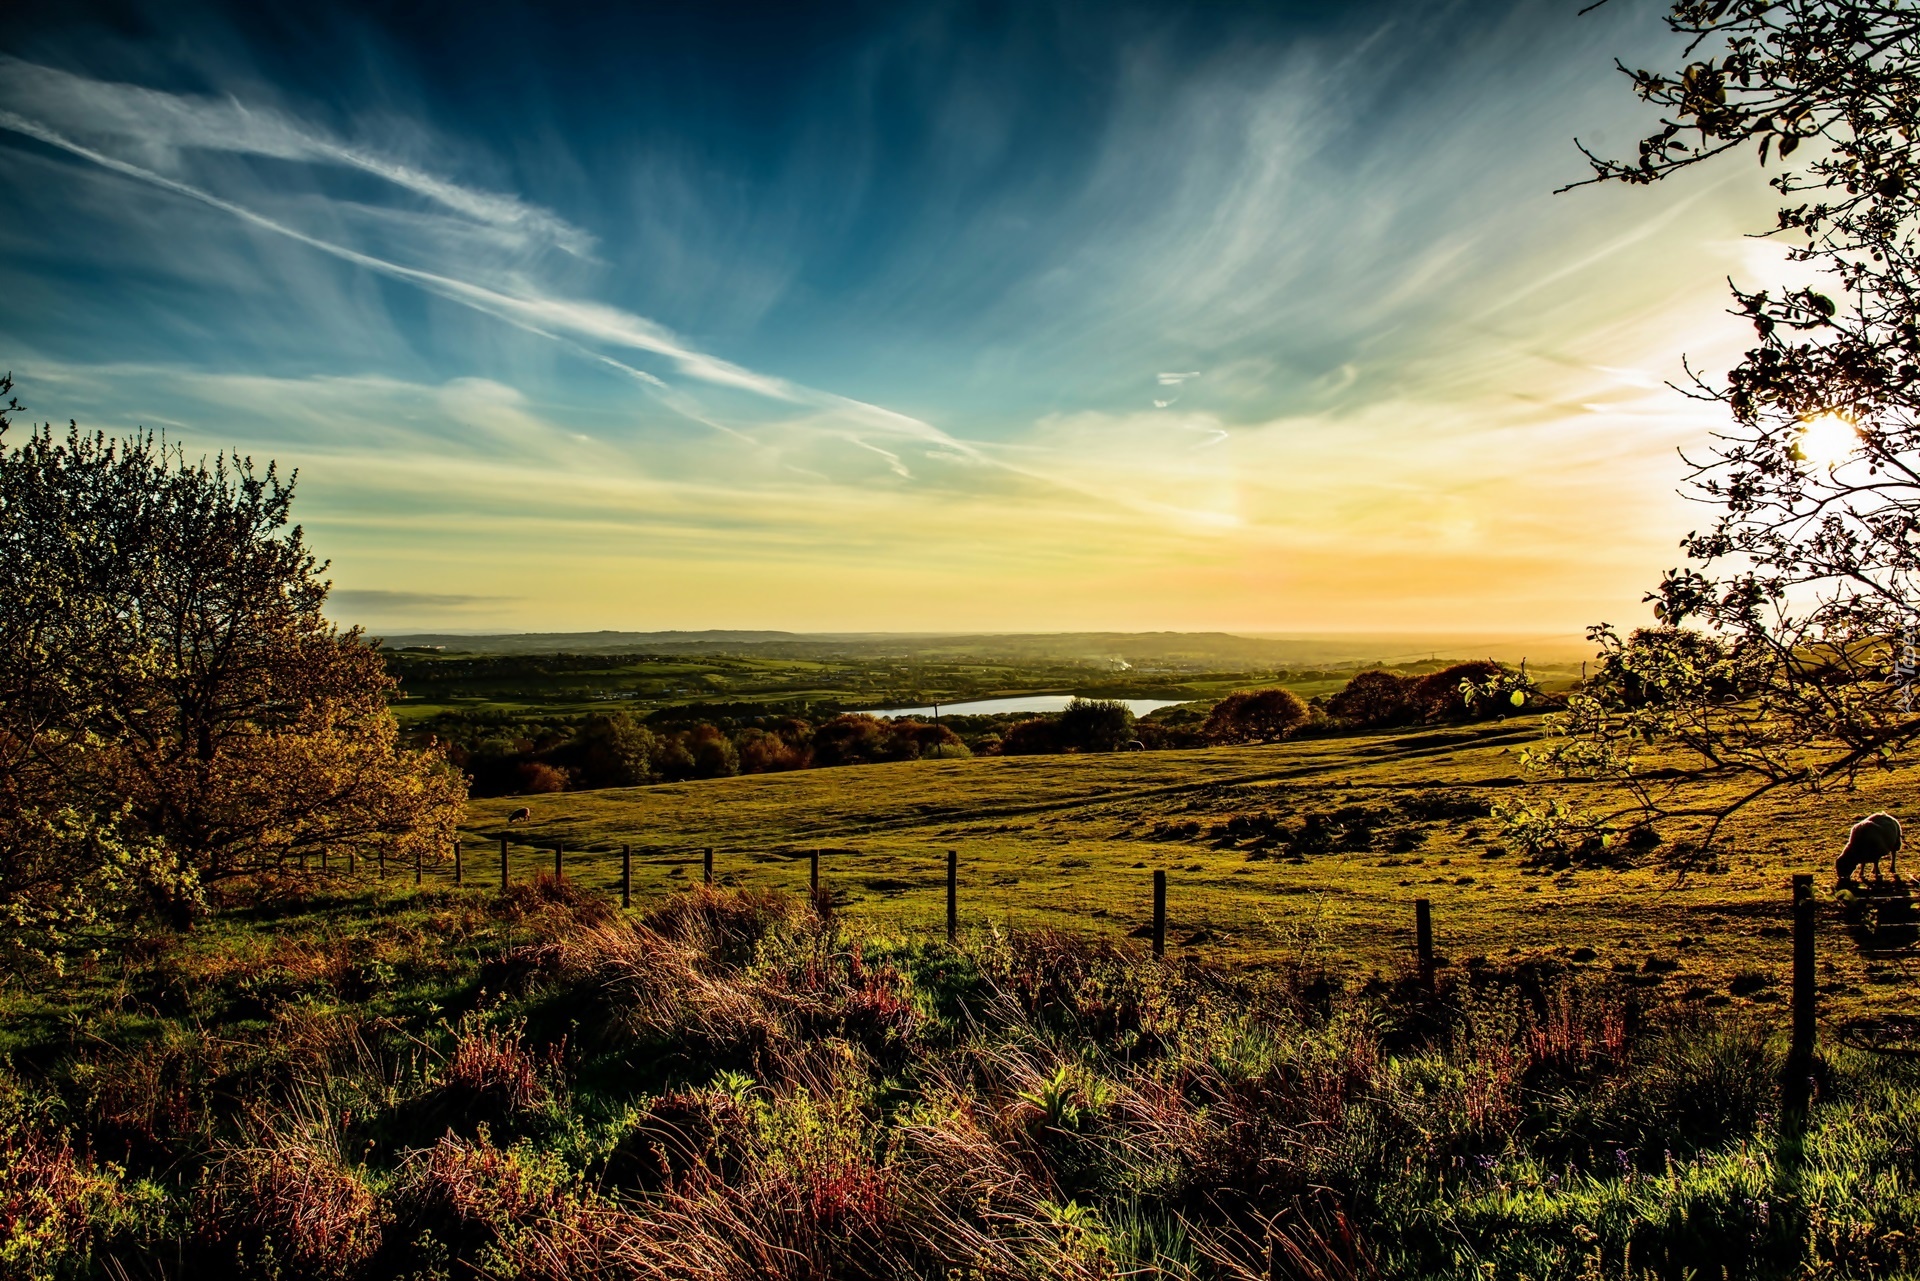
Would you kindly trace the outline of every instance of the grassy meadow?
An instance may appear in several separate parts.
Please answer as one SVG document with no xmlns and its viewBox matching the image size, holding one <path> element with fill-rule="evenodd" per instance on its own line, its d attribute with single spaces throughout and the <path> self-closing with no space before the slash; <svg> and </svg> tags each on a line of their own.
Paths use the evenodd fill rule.
<svg viewBox="0 0 1920 1281">
<path fill-rule="evenodd" d="M 1920 778 L 1907 770 L 1869 777 L 1855 795 L 1783 798 L 1738 817 L 1717 857 L 1675 864 L 1672 842 L 1624 867 L 1532 867 L 1505 843 L 1489 807 L 1524 783 L 1519 753 L 1538 731 L 1532 717 L 1495 725 L 1308 739 L 1267 747 L 897 763 L 471 803 L 464 831 L 469 879 L 497 885 L 499 837 L 506 834 L 514 880 L 552 871 L 552 846 L 564 847 L 566 875 L 597 893 L 618 894 L 621 844 L 631 845 L 636 902 L 683 890 L 701 877 L 701 849 L 712 846 L 721 884 L 804 891 L 814 849 L 837 912 L 855 928 L 913 932 L 944 928 L 945 851 L 959 851 L 962 925 L 1060 929 L 1113 938 L 1135 932 L 1150 918 L 1152 869 L 1168 871 L 1168 947 L 1229 966 L 1292 962 L 1304 954 L 1351 974 L 1390 973 L 1405 963 L 1412 941 L 1412 900 L 1432 901 L 1441 959 L 1469 967 L 1551 955 L 1570 965 L 1619 973 L 1687 1000 L 1764 1007 L 1782 1002 L 1790 942 L 1786 936 L 1789 874 L 1810 871 L 1824 895 L 1848 824 L 1878 807 L 1906 813 Z M 1876 933 L 1829 907 L 1820 968 L 1827 1014 L 1846 1021 L 1908 1011 L 1920 969 L 1895 929 Z M 505 822 L 523 804 L 532 821 Z"/>
<path fill-rule="evenodd" d="M 1911 1276 L 1920 1264 L 1920 1066 L 1898 1050 L 1914 988 L 1909 938 L 1867 935 L 1839 903 L 1822 902 L 1823 1055 L 1808 1112 L 1786 1103 L 1787 876 L 1826 870 L 1847 818 L 1873 805 L 1901 810 L 1913 776 L 1879 775 L 1862 794 L 1751 814 L 1714 862 L 1676 871 L 1669 844 L 1616 868 L 1527 866 L 1486 810 L 1521 783 L 1518 754 L 1538 725 L 1523 717 L 1504 724 L 1300 740 L 1268 748 L 910 762 L 472 802 L 463 831 L 465 885 L 447 864 L 289 868 L 185 933 L 158 933 L 57 975 L 14 976 L 0 999 L 0 1278 L 633 1281 L 1122 1281 L 1352 1281 L 1427 1277 L 1477 1281 Z M 1443 968 L 1430 992 L 1410 972 L 1413 898 L 1432 900 Z M 1154 868 L 1169 872 L 1170 955 L 1155 961 L 1141 938 Z M 961 852 L 962 934 L 943 937 L 946 850 Z M 634 852 L 633 910 L 618 908 L 619 846 Z M 822 851 L 823 896 L 804 894 L 811 850 Z M 512 888 L 498 893 L 498 835 L 506 832 Z M 721 884 L 697 884 L 709 844 Z"/>
</svg>

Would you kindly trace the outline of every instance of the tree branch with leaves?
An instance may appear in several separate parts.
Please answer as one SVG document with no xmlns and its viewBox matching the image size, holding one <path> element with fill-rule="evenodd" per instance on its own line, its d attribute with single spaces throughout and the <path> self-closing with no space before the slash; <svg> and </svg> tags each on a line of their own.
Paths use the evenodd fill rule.
<svg viewBox="0 0 1920 1281">
<path fill-rule="evenodd" d="M 1782 291 L 1733 289 L 1734 313 L 1752 326 L 1756 342 L 1719 382 L 1688 370 L 1684 393 L 1725 407 L 1729 420 L 1686 465 L 1685 491 L 1712 511 L 1711 524 L 1682 540 L 1686 559 L 1649 594 L 1657 625 L 1622 636 L 1609 625 L 1593 629 L 1600 663 L 1531 760 L 1549 773 L 1613 782 L 1618 803 L 1544 824 L 1537 808 L 1515 814 L 1540 839 L 1603 839 L 1658 817 L 1699 819 L 1709 845 L 1731 815 L 1780 790 L 1819 792 L 1852 787 L 1863 770 L 1893 766 L 1920 740 L 1912 661 L 1920 614 L 1920 202 L 1920 12 L 1907 4 L 1817 0 L 1689 0 L 1673 5 L 1666 22 L 1684 41 L 1684 65 L 1672 73 L 1620 68 L 1662 118 L 1629 162 L 1586 153 L 1594 182 L 1658 183 L 1685 169 L 1746 154 L 1768 169 L 1780 203 L 1775 226 L 1755 233 L 1782 241 L 1807 282 Z"/>
</svg>

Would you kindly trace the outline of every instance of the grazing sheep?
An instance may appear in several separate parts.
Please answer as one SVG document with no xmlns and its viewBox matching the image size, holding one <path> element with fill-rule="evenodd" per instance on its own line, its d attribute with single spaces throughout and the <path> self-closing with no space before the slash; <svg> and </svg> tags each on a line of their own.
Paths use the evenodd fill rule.
<svg viewBox="0 0 1920 1281">
<path fill-rule="evenodd" d="M 1850 883 L 1856 870 L 1869 863 L 1873 865 L 1875 878 L 1881 877 L 1881 858 L 1893 858 L 1894 872 L 1898 876 L 1897 855 L 1902 843 L 1902 830 L 1899 821 L 1892 816 L 1883 812 L 1873 814 L 1853 825 L 1844 851 L 1836 862 L 1837 884 Z"/>
<path fill-rule="evenodd" d="M 512 811 L 509 815 L 507 820 L 509 824 L 522 821 L 531 821 L 531 808 L 523 806 Z"/>
<path fill-rule="evenodd" d="M 1124 746 L 1124 751 L 1145 751 L 1146 749 L 1144 742 L 1138 739 L 1134 739 L 1128 741 Z"/>
</svg>

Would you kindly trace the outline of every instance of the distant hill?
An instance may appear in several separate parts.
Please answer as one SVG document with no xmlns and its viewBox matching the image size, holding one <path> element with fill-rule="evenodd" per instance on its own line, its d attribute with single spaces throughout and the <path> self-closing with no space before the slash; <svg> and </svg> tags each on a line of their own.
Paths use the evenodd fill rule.
<svg viewBox="0 0 1920 1281">
<path fill-rule="evenodd" d="M 474 654 L 596 653 L 735 654 L 791 658 L 863 655 L 878 659 L 1005 661 L 1023 664 L 1066 662 L 1112 668 L 1193 667 L 1233 670 L 1412 662 L 1430 658 L 1493 658 L 1511 662 L 1525 658 L 1539 664 L 1576 663 L 1591 655 L 1591 646 L 1574 636 L 1392 634 L 1251 636 L 1222 632 L 919 634 L 879 633 L 811 633 L 717 629 L 711 630 L 557 632 L 478 635 L 427 633 L 396 635 L 383 639 L 388 648 L 427 647 Z"/>
</svg>

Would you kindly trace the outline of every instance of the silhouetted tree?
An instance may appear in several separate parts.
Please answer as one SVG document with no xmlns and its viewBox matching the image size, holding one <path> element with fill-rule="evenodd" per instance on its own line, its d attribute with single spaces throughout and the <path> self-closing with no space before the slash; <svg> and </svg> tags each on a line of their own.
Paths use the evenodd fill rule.
<svg viewBox="0 0 1920 1281">
<path fill-rule="evenodd" d="M 1374 727 L 1402 725 L 1418 718 L 1422 712 L 1414 697 L 1415 681 L 1397 673 L 1376 669 L 1358 673 L 1326 702 L 1326 711 L 1332 716 L 1355 725 Z"/>
<path fill-rule="evenodd" d="M 1599 625 L 1600 675 L 1571 699 L 1540 762 L 1552 770 L 1622 783 L 1629 805 L 1577 818 L 1577 825 L 1603 834 L 1663 813 L 1711 818 L 1710 838 L 1727 815 L 1778 788 L 1850 787 L 1862 767 L 1892 764 L 1920 735 L 1920 711 L 1913 696 L 1920 537 L 1920 97 L 1920 12 L 1909 5 L 1850 0 L 1684 0 L 1671 6 L 1667 24 L 1687 39 L 1685 64 L 1672 72 L 1628 71 L 1637 94 L 1664 114 L 1631 161 L 1590 155 L 1596 181 L 1647 184 L 1744 150 L 1770 169 L 1780 202 L 1775 228 L 1807 283 L 1733 294 L 1757 341 L 1722 383 L 1693 376 L 1689 393 L 1725 406 L 1730 421 L 1691 462 L 1690 482 L 1715 519 L 1682 542 L 1689 564 L 1669 571 L 1649 598 L 1663 629 L 1685 628 L 1713 638 L 1710 646 L 1675 644 L 1659 630 L 1626 636 Z M 1708 771 L 1741 784 L 1708 792 L 1689 784 Z M 1656 777 L 1641 764 L 1651 752 L 1667 767 Z"/>
<path fill-rule="evenodd" d="M 1509 676 L 1506 668 L 1490 660 L 1475 660 L 1456 664 L 1419 678 L 1409 692 L 1409 703 L 1419 718 L 1428 721 L 1459 721 L 1509 713 L 1516 709 L 1511 702 L 1503 702 L 1488 692 L 1489 684 Z"/>
<path fill-rule="evenodd" d="M 1211 740 L 1224 743 L 1276 742 L 1288 737 L 1308 722 L 1310 715 L 1307 704 L 1291 691 L 1281 688 L 1231 694 L 1216 704 L 1201 730 Z"/>
<path fill-rule="evenodd" d="M 1054 717 L 1037 717 L 1010 725 L 1000 742 L 1000 755 L 1054 754 L 1064 751 L 1066 746 L 1061 735 L 1058 720 Z"/>
<path fill-rule="evenodd" d="M 1108 752 L 1117 750 L 1133 737 L 1134 715 L 1124 703 L 1112 700 L 1096 700 L 1076 697 L 1070 701 L 1057 719 L 1057 733 L 1064 747 L 1085 752 Z"/>
</svg>

